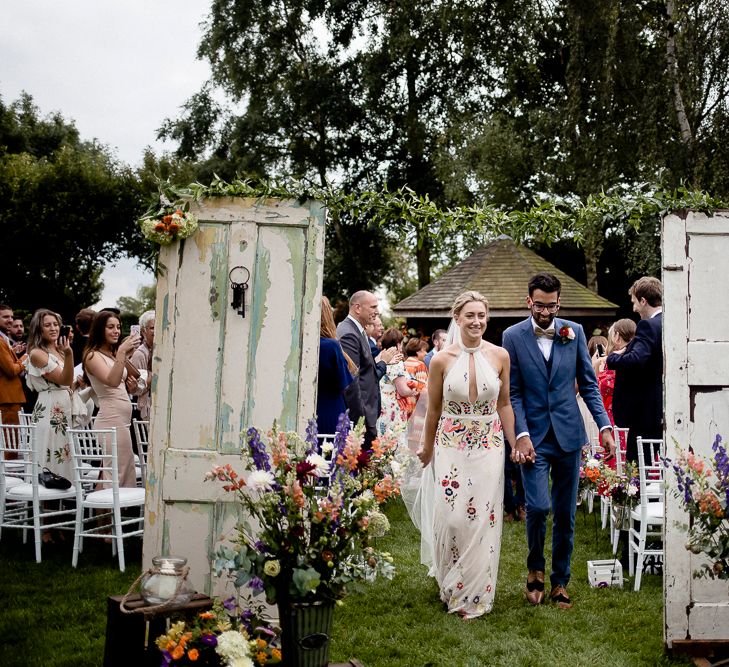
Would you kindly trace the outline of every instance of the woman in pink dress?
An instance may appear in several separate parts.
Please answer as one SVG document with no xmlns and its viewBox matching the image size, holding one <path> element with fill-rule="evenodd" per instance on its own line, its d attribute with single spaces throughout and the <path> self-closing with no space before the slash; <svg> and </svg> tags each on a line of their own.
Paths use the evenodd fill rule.
<svg viewBox="0 0 729 667">
<path fill-rule="evenodd" d="M 127 376 L 126 363 L 141 342 L 138 334 L 133 334 L 119 343 L 121 332 L 120 321 L 115 313 L 108 311 L 102 311 L 95 318 L 92 324 L 87 345 L 83 355 L 83 364 L 84 370 L 98 399 L 99 411 L 94 423 L 94 429 L 116 428 L 119 478 L 120 487 L 136 487 L 136 478 L 130 428 L 132 408 L 129 393 L 136 391 L 136 380 Z"/>
</svg>

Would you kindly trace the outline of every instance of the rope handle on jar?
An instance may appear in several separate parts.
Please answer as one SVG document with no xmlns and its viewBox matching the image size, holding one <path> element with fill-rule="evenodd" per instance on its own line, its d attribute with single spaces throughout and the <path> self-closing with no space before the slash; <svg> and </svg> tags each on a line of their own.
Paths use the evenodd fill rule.
<svg viewBox="0 0 729 667">
<path fill-rule="evenodd" d="M 166 601 L 162 603 L 154 605 L 149 605 L 135 609 L 130 609 L 125 606 L 129 598 L 134 594 L 137 587 L 145 576 L 150 575 L 161 574 L 160 568 L 153 567 L 142 573 L 132 584 L 129 590 L 123 597 L 120 603 L 120 609 L 123 613 L 128 614 L 141 613 L 145 615 L 151 615 L 167 609 L 176 606 L 176 599 L 181 590 L 183 584 L 187 579 L 190 570 L 189 566 L 184 566 L 181 575 L 177 577 L 176 587 L 173 596 Z"/>
</svg>

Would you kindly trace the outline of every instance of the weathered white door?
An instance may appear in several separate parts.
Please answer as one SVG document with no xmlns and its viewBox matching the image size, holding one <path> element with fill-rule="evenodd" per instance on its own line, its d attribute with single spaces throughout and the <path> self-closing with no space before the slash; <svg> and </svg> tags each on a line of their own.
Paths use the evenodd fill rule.
<svg viewBox="0 0 729 667">
<path fill-rule="evenodd" d="M 719 212 L 710 217 L 701 213 L 687 211 L 667 216 L 663 223 L 663 250 L 665 389 L 667 457 L 674 458 L 677 445 L 685 449 L 690 446 L 696 454 L 709 456 L 717 432 L 729 441 L 729 260 L 729 212 Z M 666 495 L 665 638 L 669 648 L 687 642 L 729 640 L 729 583 L 695 578 L 691 575 L 706 561 L 685 549 L 687 518 L 672 490 L 676 488 L 675 478 L 669 473 L 669 489 Z"/>
<path fill-rule="evenodd" d="M 158 281 L 156 335 L 153 365 L 153 391 L 143 560 L 146 569 L 156 554 L 187 556 L 196 590 L 208 593 L 223 590 L 210 573 L 210 555 L 223 534 L 235 524 L 235 514 L 216 483 L 203 482 L 204 474 L 214 465 L 237 462 L 241 431 L 252 425 L 267 431 L 275 419 L 282 428 L 303 430 L 315 411 L 324 239 L 325 210 L 320 203 L 211 197 L 192 209 L 199 219 L 199 230 L 184 242 L 162 248 L 160 259 L 165 271 Z M 244 281 L 250 275 L 245 293 L 245 318 L 232 307 L 233 294 L 230 283 Z"/>
</svg>

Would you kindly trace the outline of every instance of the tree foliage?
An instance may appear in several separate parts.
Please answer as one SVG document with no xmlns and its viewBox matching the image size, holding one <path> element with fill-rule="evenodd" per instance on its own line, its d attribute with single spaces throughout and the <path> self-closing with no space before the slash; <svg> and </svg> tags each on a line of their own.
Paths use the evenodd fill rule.
<svg viewBox="0 0 729 667">
<path fill-rule="evenodd" d="M 74 126 L 56 113 L 43 118 L 29 95 L 23 95 L 8 107 L 0 101 L 0 234 L 5 252 L 0 298 L 21 309 L 31 311 L 39 307 L 49 307 L 70 318 L 82 307 L 91 305 L 99 299 L 103 285 L 100 278 L 105 262 L 125 255 L 137 255 L 143 252 L 143 246 L 134 222 L 140 211 L 141 195 L 135 174 L 116 162 L 105 147 L 81 141 Z"/>
<path fill-rule="evenodd" d="M 418 197 L 427 197 L 437 209 L 463 207 L 527 210 L 546 197 L 582 202 L 612 188 L 657 181 L 670 190 L 686 183 L 729 198 L 729 146 L 725 131 L 728 109 L 729 5 L 722 0 L 606 0 L 597 4 L 580 0 L 516 0 L 505 4 L 477 0 L 391 3 L 372 0 L 213 0 L 199 54 L 212 64 L 213 79 L 189 101 L 180 117 L 166 122 L 161 134 L 178 141 L 178 156 L 202 160 L 228 180 L 236 173 L 256 179 L 289 176 L 321 185 L 334 182 L 353 193 L 408 187 Z M 426 216 L 387 228 L 391 248 L 412 247 L 420 285 L 428 281 L 433 267 L 446 265 L 484 239 L 471 228 L 441 235 L 428 232 L 434 216 Z M 378 275 L 389 256 L 367 217 L 352 221 L 347 230 L 359 249 L 370 246 L 371 252 L 347 253 L 336 230 L 330 232 L 326 267 L 354 267 L 354 275 Z M 597 289 L 597 271 L 606 235 L 617 233 L 629 241 L 636 233 L 629 227 L 617 229 L 608 219 L 586 215 L 568 224 L 581 227 L 587 285 Z"/>
</svg>

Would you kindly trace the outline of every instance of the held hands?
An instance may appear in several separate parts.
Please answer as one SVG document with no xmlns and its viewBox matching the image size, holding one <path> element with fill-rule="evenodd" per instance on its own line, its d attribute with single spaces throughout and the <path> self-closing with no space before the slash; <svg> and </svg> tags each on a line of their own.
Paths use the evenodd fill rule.
<svg viewBox="0 0 729 667">
<path fill-rule="evenodd" d="M 22 342 L 19 342 L 12 345 L 13 352 L 17 355 L 21 355 L 25 352 L 26 348 L 26 343 Z"/>
<path fill-rule="evenodd" d="M 512 462 L 520 465 L 526 463 L 533 463 L 536 459 L 536 453 L 530 438 L 527 436 L 523 436 L 518 439 L 515 445 L 512 449 L 511 458 Z"/>
</svg>

